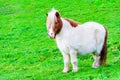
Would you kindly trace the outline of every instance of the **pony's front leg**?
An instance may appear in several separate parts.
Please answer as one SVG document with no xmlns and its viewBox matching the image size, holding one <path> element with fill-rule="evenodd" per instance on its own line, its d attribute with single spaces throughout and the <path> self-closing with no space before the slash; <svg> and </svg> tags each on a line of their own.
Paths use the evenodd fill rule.
<svg viewBox="0 0 120 80">
<path fill-rule="evenodd" d="M 65 73 L 69 71 L 69 68 L 70 58 L 69 54 L 65 53 L 62 53 L 64 61 L 64 67 L 63 72 Z"/>
<path fill-rule="evenodd" d="M 78 71 L 78 67 L 77 56 L 77 52 L 75 51 L 70 51 L 71 62 L 73 67 L 73 70 L 71 71 L 76 72 Z"/>
</svg>

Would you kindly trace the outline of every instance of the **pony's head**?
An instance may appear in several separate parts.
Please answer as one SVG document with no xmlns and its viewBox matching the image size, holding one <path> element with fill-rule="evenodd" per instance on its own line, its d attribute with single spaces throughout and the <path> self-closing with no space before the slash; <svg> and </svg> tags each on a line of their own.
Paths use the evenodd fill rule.
<svg viewBox="0 0 120 80">
<path fill-rule="evenodd" d="M 47 17 L 46 24 L 48 32 L 49 37 L 51 38 L 55 38 L 56 36 L 60 31 L 62 27 L 62 21 L 59 13 L 54 9 L 53 9 L 45 15 L 47 15 Z"/>
</svg>

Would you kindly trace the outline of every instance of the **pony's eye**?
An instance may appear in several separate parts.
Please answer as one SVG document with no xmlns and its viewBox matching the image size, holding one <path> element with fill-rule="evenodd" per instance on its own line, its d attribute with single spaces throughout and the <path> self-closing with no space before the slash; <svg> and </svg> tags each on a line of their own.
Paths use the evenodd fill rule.
<svg viewBox="0 0 120 80">
<path fill-rule="evenodd" d="M 55 24 L 58 24 L 58 22 L 55 22 Z"/>
</svg>

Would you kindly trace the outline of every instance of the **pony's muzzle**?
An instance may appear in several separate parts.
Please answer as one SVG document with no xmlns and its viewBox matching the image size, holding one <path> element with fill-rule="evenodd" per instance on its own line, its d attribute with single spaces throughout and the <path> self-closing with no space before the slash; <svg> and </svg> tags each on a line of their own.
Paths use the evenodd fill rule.
<svg viewBox="0 0 120 80">
<path fill-rule="evenodd" d="M 48 33 L 48 36 L 53 39 L 55 39 L 55 37 L 54 33 Z"/>
</svg>

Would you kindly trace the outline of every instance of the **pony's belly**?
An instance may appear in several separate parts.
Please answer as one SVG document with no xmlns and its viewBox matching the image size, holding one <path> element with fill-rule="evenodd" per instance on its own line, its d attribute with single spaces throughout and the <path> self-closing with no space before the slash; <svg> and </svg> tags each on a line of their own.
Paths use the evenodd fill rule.
<svg viewBox="0 0 120 80">
<path fill-rule="evenodd" d="M 94 49 L 86 49 L 84 50 L 78 50 L 78 53 L 84 55 L 84 54 L 88 54 L 94 52 L 96 50 Z"/>
<path fill-rule="evenodd" d="M 87 54 L 95 51 L 96 50 L 96 46 L 94 44 L 92 45 L 83 45 L 76 47 L 76 49 L 79 54 Z"/>
</svg>

